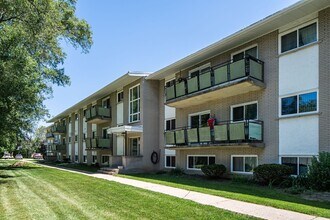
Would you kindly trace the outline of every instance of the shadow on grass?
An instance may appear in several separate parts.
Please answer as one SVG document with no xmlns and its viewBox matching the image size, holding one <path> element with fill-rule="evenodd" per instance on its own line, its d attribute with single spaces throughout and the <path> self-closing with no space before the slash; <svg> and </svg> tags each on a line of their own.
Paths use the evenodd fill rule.
<svg viewBox="0 0 330 220">
<path fill-rule="evenodd" d="M 195 190 L 188 187 L 193 187 L 200 190 L 198 191 L 214 195 L 222 196 L 230 198 L 230 197 L 222 194 L 221 192 L 233 193 L 257 197 L 261 199 L 266 199 L 289 202 L 301 204 L 319 208 L 330 209 L 330 202 L 324 202 L 307 200 L 295 195 L 290 194 L 283 192 L 283 189 L 275 188 L 270 188 L 266 186 L 261 186 L 255 183 L 250 182 L 246 183 L 234 182 L 230 180 L 211 180 L 201 176 L 181 175 L 183 176 L 174 176 L 167 174 L 124 174 L 127 176 L 137 177 L 147 179 L 167 182 L 175 184 L 177 187 L 185 188 L 189 190 Z M 239 195 L 236 195 L 237 199 L 239 198 Z M 242 200 L 246 201 L 248 200 L 243 198 Z"/>
</svg>

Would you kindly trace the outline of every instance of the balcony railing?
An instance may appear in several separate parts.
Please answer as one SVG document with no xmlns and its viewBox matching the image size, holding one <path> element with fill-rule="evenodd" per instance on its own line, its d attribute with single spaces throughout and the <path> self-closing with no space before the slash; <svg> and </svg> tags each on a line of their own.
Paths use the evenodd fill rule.
<svg viewBox="0 0 330 220">
<path fill-rule="evenodd" d="M 112 139 L 110 138 L 88 138 L 85 140 L 86 144 L 86 149 L 111 149 L 112 147 Z"/>
<path fill-rule="evenodd" d="M 258 120 L 248 120 L 246 121 L 235 122 L 229 121 L 221 122 L 214 126 L 214 135 L 212 135 L 209 127 L 185 128 L 181 128 L 174 130 L 166 131 L 165 134 L 166 145 L 181 146 L 211 145 L 224 145 L 228 143 L 263 143 L 263 122 Z"/>
<path fill-rule="evenodd" d="M 57 144 L 55 145 L 56 147 L 56 151 L 65 151 L 66 149 L 66 145 L 62 144 Z"/>
<path fill-rule="evenodd" d="M 95 119 L 102 120 L 107 120 L 111 118 L 111 108 L 107 108 L 100 106 L 95 106 L 86 110 L 86 116 L 85 114 L 86 119 L 86 123 L 87 122 L 91 121 Z"/>
<path fill-rule="evenodd" d="M 57 134 L 62 134 L 66 132 L 66 126 L 64 125 L 55 125 L 52 127 L 51 128 L 52 133 Z"/>
<path fill-rule="evenodd" d="M 47 131 L 46 136 L 47 139 L 54 138 L 54 137 L 53 133 L 49 132 L 48 133 Z"/>
<path fill-rule="evenodd" d="M 229 61 L 225 63 L 211 67 L 195 76 L 192 77 L 182 78 L 173 85 L 165 87 L 166 95 L 166 101 L 174 100 L 175 99 L 186 95 L 191 94 L 226 83 L 239 79 L 246 77 L 249 77 L 262 82 L 264 81 L 264 63 L 256 58 L 249 56 L 235 62 Z"/>
</svg>

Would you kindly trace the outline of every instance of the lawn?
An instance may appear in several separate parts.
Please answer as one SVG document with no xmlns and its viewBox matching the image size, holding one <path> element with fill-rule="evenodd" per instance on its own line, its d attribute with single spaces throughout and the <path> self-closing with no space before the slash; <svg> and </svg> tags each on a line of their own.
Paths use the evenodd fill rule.
<svg viewBox="0 0 330 220">
<path fill-rule="evenodd" d="M 129 175 L 119 175 L 122 177 L 130 178 L 149 182 L 156 183 L 179 188 L 204 193 L 239 200 L 274 207 L 299 212 L 307 214 L 330 218 L 330 202 L 311 201 L 302 198 L 298 195 L 293 195 L 285 192 L 281 189 L 271 188 L 264 186 L 257 185 L 253 183 L 245 183 L 228 180 L 218 180 L 220 181 L 211 180 L 201 177 L 184 175 L 182 176 L 175 176 L 167 174 L 133 174 Z"/>
<path fill-rule="evenodd" d="M 82 175 L 40 166 L 36 164 L 26 163 L 17 167 L 10 166 L 16 161 L 8 161 L 0 160 L 0 219 L 252 219 L 254 218 L 242 215 L 208 206 L 201 205 L 194 202 L 144 190 L 129 186 L 113 182 Z"/>
<path fill-rule="evenodd" d="M 93 166 L 86 165 L 88 164 L 84 164 L 78 163 L 80 164 L 74 163 L 59 163 L 55 162 L 41 161 L 35 161 L 38 163 L 61 168 L 67 168 L 72 170 L 83 171 L 91 173 L 95 173 L 96 172 L 101 168 Z"/>
</svg>

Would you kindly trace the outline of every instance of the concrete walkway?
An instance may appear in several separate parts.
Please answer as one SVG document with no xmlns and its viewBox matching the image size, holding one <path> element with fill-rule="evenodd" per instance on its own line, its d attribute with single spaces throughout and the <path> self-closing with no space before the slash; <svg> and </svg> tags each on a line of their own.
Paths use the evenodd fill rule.
<svg viewBox="0 0 330 220">
<path fill-rule="evenodd" d="M 328 218 L 323 218 L 300 213 L 256 204 L 234 200 L 218 196 L 211 195 L 167 186 L 136 180 L 115 176 L 105 174 L 95 173 L 89 173 L 60 168 L 46 165 L 41 165 L 47 167 L 66 171 L 85 175 L 110 181 L 118 182 L 119 183 L 136 187 L 147 190 L 164 194 L 176 197 L 183 199 L 190 200 L 204 205 L 208 205 L 238 213 L 252 216 L 264 219 L 277 220 L 325 220 Z"/>
</svg>

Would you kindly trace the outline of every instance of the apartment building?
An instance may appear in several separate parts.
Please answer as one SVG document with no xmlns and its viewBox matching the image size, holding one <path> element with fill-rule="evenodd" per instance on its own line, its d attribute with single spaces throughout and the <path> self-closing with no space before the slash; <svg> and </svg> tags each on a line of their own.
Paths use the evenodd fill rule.
<svg viewBox="0 0 330 220">
<path fill-rule="evenodd" d="M 67 160 L 78 163 L 96 164 L 97 163 L 101 166 L 117 167 L 120 166 L 127 170 L 143 170 L 147 171 L 160 169 L 157 160 L 160 151 L 159 144 L 159 135 L 158 119 L 160 104 L 158 100 L 159 92 L 159 80 L 145 80 L 145 78 L 150 74 L 141 72 L 129 72 L 122 76 L 96 92 L 49 120 L 53 123 L 52 130 L 49 134 L 53 139 L 55 132 L 57 135 L 58 145 L 65 146 L 65 151 L 62 148 L 56 149 L 57 160 Z M 151 162 L 151 155 L 154 155 L 155 160 Z"/>
<path fill-rule="evenodd" d="M 191 173 L 200 173 L 201 165 L 217 163 L 224 164 L 231 173 L 251 174 L 254 167 L 266 163 L 282 163 L 293 167 L 296 174 L 304 173 L 313 156 L 317 156 L 322 151 L 330 152 L 330 68 L 329 64 L 330 52 L 330 1 L 326 0 L 301 1 L 243 29 L 217 42 L 155 72 L 147 77 L 148 80 L 159 80 L 159 102 L 166 105 L 160 105 L 159 114 L 159 127 L 166 131 L 159 130 L 159 146 L 161 146 L 161 164 L 166 168 L 182 168 Z"/>
</svg>

